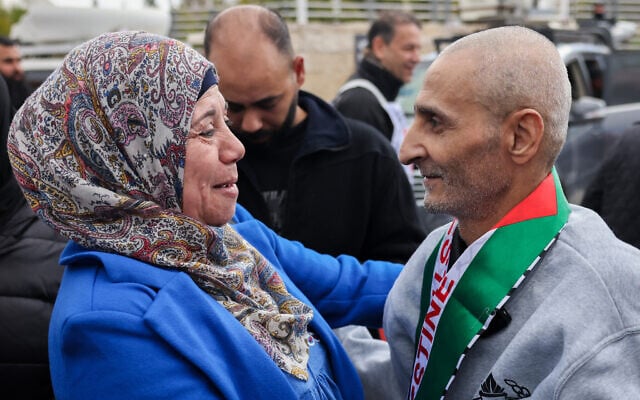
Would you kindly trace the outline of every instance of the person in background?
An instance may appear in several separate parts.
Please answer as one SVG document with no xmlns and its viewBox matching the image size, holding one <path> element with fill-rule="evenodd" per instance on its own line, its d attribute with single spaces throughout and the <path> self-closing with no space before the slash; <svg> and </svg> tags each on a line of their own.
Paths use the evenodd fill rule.
<svg viewBox="0 0 640 400">
<path fill-rule="evenodd" d="M 4 78 L 8 86 L 12 106 L 14 113 L 22 105 L 31 92 L 25 81 L 25 74 L 22 65 L 22 58 L 18 41 L 9 38 L 0 36 L 0 73 Z"/>
<path fill-rule="evenodd" d="M 586 189 L 582 205 L 596 211 L 604 220 L 618 238 L 640 249 L 640 213 L 637 208 L 638 204 L 638 196 L 640 188 L 640 176 L 638 172 L 640 165 L 640 159 L 638 155 L 640 148 L 640 126 L 636 125 L 623 133 L 619 140 L 606 157 L 596 176 Z"/>
<path fill-rule="evenodd" d="M 106 33 L 71 50 L 60 68 L 26 101 L 13 120 L 8 141 L 9 157 L 17 180 L 37 215 L 70 240 L 60 259 L 66 267 L 51 319 L 49 334 L 49 356 L 56 399 L 114 398 L 157 399 L 193 398 L 224 399 L 362 399 L 362 389 L 357 375 L 330 327 L 350 324 L 379 325 L 385 297 L 402 265 L 380 262 L 360 262 L 349 256 L 333 257 L 312 252 L 298 243 L 281 239 L 237 205 L 237 164 L 245 149 L 228 128 L 225 102 L 218 88 L 218 77 L 213 65 L 194 50 L 173 39 L 142 32 Z M 252 235 L 253 247 L 238 232 Z"/>
<path fill-rule="evenodd" d="M 401 142 L 408 127 L 408 124 L 401 107 L 395 100 L 402 86 L 411 80 L 415 68 L 420 61 L 422 27 L 420 21 L 410 13 L 401 11 L 387 11 L 382 13 L 371 25 L 367 34 L 368 43 L 356 71 L 339 90 L 333 103 L 337 110 L 345 116 L 362 121 L 376 128 L 388 138 L 395 149 L 399 152 Z"/>
<path fill-rule="evenodd" d="M 0 175 L 3 181 L 6 181 L 13 176 L 6 149 L 7 139 L 9 128 L 13 118 L 12 108 L 8 88 L 5 79 L 0 75 L 0 144 L 1 148 L 0 155 Z"/>
<path fill-rule="evenodd" d="M 309 248 L 332 255 L 349 254 L 361 260 L 374 259 L 405 262 L 426 234 L 419 221 L 417 207 L 397 156 L 382 135 L 371 127 L 361 122 L 343 118 L 327 103 L 315 96 L 300 89 L 305 79 L 304 59 L 294 54 L 287 25 L 277 13 L 260 6 L 233 6 L 221 12 L 210 21 L 206 29 L 204 47 L 206 56 L 215 63 L 221 76 L 220 90 L 228 101 L 231 129 L 247 148 L 247 154 L 238 164 L 239 202 L 257 218 L 286 238 L 299 241 Z"/>
<path fill-rule="evenodd" d="M 412 79 L 414 70 L 420 60 L 422 26 L 420 21 L 410 13 L 401 11 L 385 11 L 372 23 L 367 34 L 368 42 L 362 59 L 358 65 L 356 71 L 340 89 L 332 103 L 342 115 L 364 122 L 374 127 L 384 134 L 398 153 L 408 127 L 408 123 L 401 106 L 396 100 L 401 87 Z M 418 211 L 422 226 L 429 232 L 452 218 L 448 215 L 427 212 L 421 206 Z M 406 165 L 404 170 L 411 185 L 418 184 L 413 165 Z"/>
<path fill-rule="evenodd" d="M 382 360 L 363 362 L 379 389 L 393 391 L 379 398 L 442 399 L 530 398 L 535 399 L 611 399 L 640 397 L 640 301 L 637 294 L 640 283 L 640 251 L 616 238 L 601 218 L 591 210 L 567 203 L 553 165 L 566 138 L 571 100 L 571 90 L 565 66 L 554 44 L 533 30 L 512 26 L 490 29 L 463 37 L 446 48 L 428 69 L 415 103 L 416 117 L 401 147 L 400 160 L 417 165 L 426 182 L 425 208 L 454 215 L 455 220 L 431 233 L 416 251 L 393 286 L 385 306 L 383 326 L 388 339 L 391 367 Z"/>
<path fill-rule="evenodd" d="M 27 203 L 13 175 L 7 153 L 7 137 L 13 113 L 8 90 L 4 80 L 0 75 L 0 257 L 0 398 L 32 400 L 49 399 L 53 396 L 49 375 L 47 344 L 48 324 L 63 271 L 57 262 L 66 241 L 37 217 Z"/>
</svg>

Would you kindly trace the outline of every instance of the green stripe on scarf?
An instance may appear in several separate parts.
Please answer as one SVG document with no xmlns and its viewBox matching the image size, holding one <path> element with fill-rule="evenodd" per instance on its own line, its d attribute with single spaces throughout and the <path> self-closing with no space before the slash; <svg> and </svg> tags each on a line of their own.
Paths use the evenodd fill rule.
<svg viewBox="0 0 640 400">
<path fill-rule="evenodd" d="M 449 380 L 454 372 L 459 359 L 474 336 L 481 330 L 487 319 L 497 306 L 509 293 L 516 283 L 566 223 L 570 210 L 566 199 L 561 189 L 557 175 L 554 170 L 557 207 L 558 211 L 556 215 L 528 220 L 498 228 L 473 260 L 452 294 L 443 312 L 437 329 L 427 367 L 416 398 L 422 400 L 435 400 L 441 397 Z M 436 255 L 440 246 L 438 245 L 429 258 L 425 267 L 421 297 L 421 317 L 416 332 L 416 346 L 419 341 L 421 327 L 430 302 L 430 293 Z"/>
</svg>

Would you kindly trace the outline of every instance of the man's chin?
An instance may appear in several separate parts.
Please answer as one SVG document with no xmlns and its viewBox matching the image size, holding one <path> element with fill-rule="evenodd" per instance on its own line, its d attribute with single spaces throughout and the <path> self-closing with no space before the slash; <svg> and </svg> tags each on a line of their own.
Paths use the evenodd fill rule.
<svg viewBox="0 0 640 400">
<path fill-rule="evenodd" d="M 429 193 L 426 193 L 423 204 L 426 211 L 436 214 L 446 214 L 450 213 L 450 206 L 445 202 L 435 200 Z"/>
</svg>

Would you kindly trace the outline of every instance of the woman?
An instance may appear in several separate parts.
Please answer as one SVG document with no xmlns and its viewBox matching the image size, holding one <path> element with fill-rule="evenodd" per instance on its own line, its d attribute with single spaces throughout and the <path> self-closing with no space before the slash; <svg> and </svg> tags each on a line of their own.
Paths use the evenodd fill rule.
<svg viewBox="0 0 640 400">
<path fill-rule="evenodd" d="M 243 213 L 237 228 L 249 223 L 256 246 L 269 251 L 269 261 L 227 224 L 234 214 L 236 198 L 236 162 L 245 154 L 242 146 L 225 125 L 225 102 L 218 90 L 214 67 L 195 51 L 174 40 L 139 32 L 122 32 L 103 35 L 74 49 L 20 110 L 12 125 L 8 147 L 12 166 L 30 205 L 44 221 L 71 240 L 60 260 L 67 267 L 52 316 L 49 335 L 51 371 L 56 399 L 92 398 L 349 399 L 362 398 L 360 382 L 330 327 L 351 323 L 378 325 L 385 296 L 399 269 L 361 266 L 352 258 L 310 257 L 298 243 L 286 242 L 283 249 L 272 234 Z M 281 251 L 299 252 L 301 265 L 279 259 Z M 329 323 L 317 311 L 329 313 Z"/>
</svg>

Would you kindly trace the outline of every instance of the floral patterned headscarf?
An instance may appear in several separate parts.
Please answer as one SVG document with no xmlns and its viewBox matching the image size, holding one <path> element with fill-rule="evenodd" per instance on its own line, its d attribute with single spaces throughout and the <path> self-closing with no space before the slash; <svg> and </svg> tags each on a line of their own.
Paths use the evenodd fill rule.
<svg viewBox="0 0 640 400">
<path fill-rule="evenodd" d="M 159 266 L 186 271 L 198 285 L 231 312 L 264 348 L 280 368 L 301 379 L 306 379 L 308 354 L 307 326 L 313 315 L 311 309 L 289 294 L 280 277 L 268 261 L 228 226 L 211 227 L 181 213 L 186 139 L 194 109 L 205 75 L 215 67 L 196 51 L 175 40 L 142 32 L 119 32 L 105 34 L 83 44 L 70 52 L 62 64 L 27 101 L 15 117 L 11 128 L 8 148 L 12 166 L 29 204 L 42 219 L 64 236 L 86 247 L 124 255 Z"/>
</svg>

